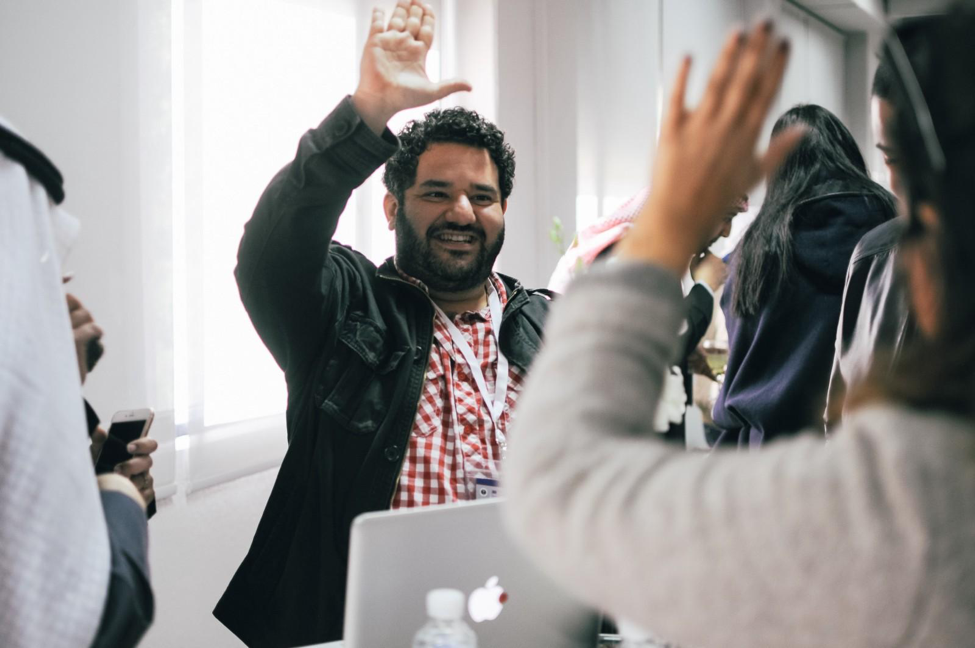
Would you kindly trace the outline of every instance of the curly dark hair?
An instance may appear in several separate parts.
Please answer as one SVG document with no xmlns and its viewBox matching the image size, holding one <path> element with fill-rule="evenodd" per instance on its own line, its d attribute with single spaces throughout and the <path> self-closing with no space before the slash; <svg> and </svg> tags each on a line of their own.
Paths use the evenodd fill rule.
<svg viewBox="0 0 975 648">
<path fill-rule="evenodd" d="M 498 170 L 502 202 L 507 199 L 513 188 L 515 167 L 514 151 L 504 140 L 504 133 L 476 112 L 458 107 L 441 110 L 433 110 L 426 114 L 422 120 L 414 120 L 408 123 L 399 134 L 400 148 L 386 163 L 383 180 L 388 191 L 402 203 L 405 190 L 415 183 L 419 156 L 432 144 L 440 142 L 463 144 L 487 150 Z"/>
</svg>

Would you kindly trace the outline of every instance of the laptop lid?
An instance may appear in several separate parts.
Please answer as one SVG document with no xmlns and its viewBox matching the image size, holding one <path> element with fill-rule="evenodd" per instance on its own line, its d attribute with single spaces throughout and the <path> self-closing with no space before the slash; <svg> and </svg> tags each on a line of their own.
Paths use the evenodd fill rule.
<svg viewBox="0 0 975 648">
<path fill-rule="evenodd" d="M 600 616 L 568 595 L 535 568 L 508 537 L 500 520 L 500 499 L 362 514 L 352 525 L 345 617 L 344 648 L 409 647 L 415 634 L 427 620 L 425 601 L 427 591 L 437 588 L 459 588 L 469 599 L 464 619 L 476 633 L 479 648 L 511 648 L 517 646 L 564 648 L 591 648 L 596 645 Z"/>
</svg>

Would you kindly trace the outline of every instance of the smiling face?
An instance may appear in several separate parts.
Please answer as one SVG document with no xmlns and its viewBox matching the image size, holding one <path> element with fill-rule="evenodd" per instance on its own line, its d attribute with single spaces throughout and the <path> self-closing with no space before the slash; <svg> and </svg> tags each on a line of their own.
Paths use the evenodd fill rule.
<svg viewBox="0 0 975 648">
<path fill-rule="evenodd" d="M 443 293 L 461 292 L 477 287 L 487 279 L 504 241 L 504 212 L 507 205 L 502 202 L 497 168 L 486 150 L 456 143 L 434 143 L 418 157 L 415 183 L 404 191 L 402 203 L 391 194 L 386 195 L 384 206 L 389 227 L 396 232 L 396 263 L 402 271 L 423 282 L 432 290 Z"/>
</svg>

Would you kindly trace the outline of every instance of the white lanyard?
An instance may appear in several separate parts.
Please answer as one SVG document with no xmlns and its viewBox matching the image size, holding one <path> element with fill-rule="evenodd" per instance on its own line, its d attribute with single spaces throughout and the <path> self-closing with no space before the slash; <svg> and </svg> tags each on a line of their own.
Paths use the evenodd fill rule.
<svg viewBox="0 0 975 648">
<path fill-rule="evenodd" d="M 437 314 L 446 326 L 455 345 L 460 351 L 467 363 L 478 387 L 495 428 L 496 436 L 500 445 L 504 448 L 506 441 L 499 424 L 505 405 L 509 379 L 508 372 L 509 364 L 501 350 L 499 332 L 502 317 L 500 299 L 492 284 L 488 296 L 491 318 L 491 332 L 495 339 L 498 356 L 498 363 L 494 398 L 489 394 L 483 373 L 471 347 L 461 332 L 447 315 L 437 304 L 433 304 Z"/>
</svg>

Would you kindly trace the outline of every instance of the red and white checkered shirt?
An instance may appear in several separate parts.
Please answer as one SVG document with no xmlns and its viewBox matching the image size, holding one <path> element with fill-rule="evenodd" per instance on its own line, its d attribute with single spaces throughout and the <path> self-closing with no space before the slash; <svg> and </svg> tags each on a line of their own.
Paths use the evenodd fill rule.
<svg viewBox="0 0 975 648">
<path fill-rule="evenodd" d="M 474 499 L 474 481 L 478 476 L 497 478 L 501 459 L 501 444 L 489 412 L 467 363 L 440 317 L 435 317 L 429 363 L 398 485 L 392 501 L 392 509 L 416 507 Z M 489 307 L 463 313 L 453 316 L 453 322 L 471 347 L 483 373 L 488 393 L 494 394 L 499 352 L 491 327 L 500 324 L 492 322 Z M 523 385 L 524 375 L 518 367 L 509 364 L 509 382 L 504 410 L 497 423 L 505 437 L 515 404 Z M 490 279 L 498 294 L 503 309 L 507 302 L 506 290 L 501 279 L 492 273 Z M 403 274 L 404 278 L 427 291 L 421 282 Z"/>
</svg>

